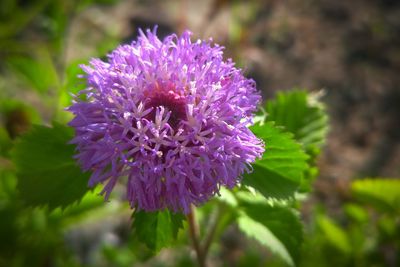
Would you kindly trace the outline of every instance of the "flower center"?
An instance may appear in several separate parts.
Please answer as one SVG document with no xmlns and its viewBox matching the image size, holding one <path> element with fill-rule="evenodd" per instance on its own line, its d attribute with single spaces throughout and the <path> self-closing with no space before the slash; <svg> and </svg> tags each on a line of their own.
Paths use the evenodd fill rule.
<svg viewBox="0 0 400 267">
<path fill-rule="evenodd" d="M 175 85 L 171 82 L 167 82 L 161 83 L 162 82 L 157 82 L 145 92 L 146 101 L 145 102 L 146 109 L 147 108 L 153 107 L 153 110 L 146 117 L 150 120 L 155 120 L 156 112 L 156 108 L 162 106 L 166 109 L 167 113 L 170 110 L 171 114 L 168 122 L 172 128 L 178 125 L 180 121 L 186 119 L 186 101 L 185 97 L 177 93 L 175 89 Z"/>
</svg>

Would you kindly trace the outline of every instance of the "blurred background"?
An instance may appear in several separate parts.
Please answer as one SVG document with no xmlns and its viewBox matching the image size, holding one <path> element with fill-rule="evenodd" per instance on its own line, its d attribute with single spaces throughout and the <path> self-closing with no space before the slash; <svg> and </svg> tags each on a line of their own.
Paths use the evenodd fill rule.
<svg viewBox="0 0 400 267">
<path fill-rule="evenodd" d="M 120 43 L 127 43 L 136 38 L 138 28 L 152 28 L 157 24 L 159 37 L 190 28 L 195 38 L 207 39 L 212 37 L 214 41 L 226 47 L 224 56 L 232 58 L 247 76 L 255 79 L 264 99 L 272 98 L 278 90 L 303 88 L 323 94 L 322 99 L 330 116 L 330 130 L 325 148 L 319 160 L 320 174 L 308 199 L 301 205 L 301 215 L 305 225 L 305 239 L 300 266 L 400 266 L 400 243 L 399 214 L 356 200 L 351 193 L 351 185 L 355 180 L 367 177 L 400 178 L 400 0 L 361 0 L 347 1 L 313 0 L 296 1 L 174 0 L 167 1 L 119 0 L 0 0 L 0 266 L 194 266 L 190 249 L 183 246 L 163 250 L 155 257 L 140 244 L 129 230 L 130 218 L 129 209 L 122 204 L 113 201 L 104 207 L 102 200 L 89 195 L 79 207 L 49 213 L 42 209 L 27 209 L 19 202 L 15 188 L 15 173 L 9 159 L 12 141 L 36 123 L 47 124 L 53 120 L 68 121 L 69 115 L 62 110 L 71 100 L 70 94 L 86 86 L 75 77 L 81 72 L 78 66 L 93 57 L 103 57 Z M 283 262 L 256 243 L 243 236 L 232 226 L 217 241 L 211 250 L 210 266 L 285 266 Z M 186 239 L 185 232 L 179 238 Z"/>
</svg>

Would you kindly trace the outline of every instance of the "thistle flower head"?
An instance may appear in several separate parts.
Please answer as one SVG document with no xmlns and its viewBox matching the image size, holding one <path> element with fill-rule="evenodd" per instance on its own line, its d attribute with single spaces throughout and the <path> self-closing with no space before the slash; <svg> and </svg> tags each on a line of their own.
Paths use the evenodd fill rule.
<svg viewBox="0 0 400 267">
<path fill-rule="evenodd" d="M 107 62 L 97 59 L 92 59 L 89 66 L 82 66 L 88 86 L 68 109 L 74 116 L 69 125 L 75 128 L 76 137 L 71 142 L 77 145 L 77 158 L 83 170 L 92 172 L 88 186 L 104 183 L 103 195 L 108 198 L 118 180 L 122 177 L 126 177 L 127 198 L 132 208 L 136 208 L 151 211 L 167 208 L 177 212 L 188 213 L 191 204 L 199 205 L 218 193 L 220 186 L 233 187 L 240 181 L 243 173 L 251 171 L 251 163 L 264 152 L 263 144 L 248 128 L 261 97 L 256 90 L 254 81 L 244 77 L 239 69 L 235 68 L 231 60 L 223 60 L 222 47 L 203 41 L 191 42 L 191 33 L 187 31 L 179 37 L 173 34 L 161 41 L 154 31 L 141 32 L 137 40 L 128 45 L 122 45 L 109 54 Z"/>
</svg>

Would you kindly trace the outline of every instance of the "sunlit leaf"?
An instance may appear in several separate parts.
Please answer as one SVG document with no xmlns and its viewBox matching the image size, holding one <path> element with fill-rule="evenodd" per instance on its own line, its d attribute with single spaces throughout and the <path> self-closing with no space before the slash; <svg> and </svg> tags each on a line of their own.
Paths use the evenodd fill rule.
<svg viewBox="0 0 400 267">
<path fill-rule="evenodd" d="M 273 121 L 280 126 L 284 126 L 286 130 L 294 134 L 295 139 L 300 142 L 308 153 L 316 153 L 324 143 L 328 129 L 328 118 L 323 104 L 318 99 L 316 95 L 310 94 L 306 91 L 302 90 L 295 90 L 287 92 L 281 92 L 277 94 L 276 99 L 267 102 L 266 107 L 266 111 L 268 115 L 266 119 L 268 121 Z"/>
<path fill-rule="evenodd" d="M 220 191 L 220 195 L 216 197 L 218 198 L 217 199 L 223 202 L 232 207 L 236 207 L 238 203 L 233 192 L 224 187 L 221 187 Z"/>
<path fill-rule="evenodd" d="M 317 224 L 319 228 L 322 232 L 325 240 L 331 244 L 332 246 L 336 248 L 343 253 L 347 254 L 351 252 L 351 244 L 349 238 L 344 230 L 339 227 L 341 226 L 336 225 L 336 223 L 329 218 L 323 215 L 319 215 L 317 218 Z"/>
<path fill-rule="evenodd" d="M 303 177 L 303 173 L 308 167 L 306 162 L 307 156 L 303 151 L 300 145 L 294 140 L 292 135 L 275 126 L 270 121 L 262 125 L 257 124 L 251 128 L 254 133 L 265 142 L 265 152 L 262 158 L 253 164 L 254 172 L 244 175 L 243 184 L 252 186 L 266 197 L 283 198 L 288 198 L 293 197 L 301 182 Z"/>
<path fill-rule="evenodd" d="M 238 220 L 239 227 L 246 235 L 255 239 L 263 245 L 270 249 L 274 253 L 278 255 L 290 265 L 293 266 L 298 262 L 303 233 L 302 226 L 299 218 L 291 209 L 279 206 L 272 206 L 265 204 L 246 203 L 243 207 L 244 213 L 241 214 Z"/>
<path fill-rule="evenodd" d="M 311 190 L 311 183 L 318 174 L 318 169 L 316 166 L 316 158 L 320 152 L 321 147 L 325 142 L 328 129 L 328 117 L 323 103 L 319 101 L 320 93 L 310 93 L 304 90 L 296 90 L 298 89 L 286 92 L 279 92 L 274 100 L 267 101 L 265 108 L 267 114 L 266 121 L 274 121 L 277 125 L 282 126 L 288 131 L 294 134 L 294 139 L 301 143 L 305 151 L 310 157 L 308 161 L 309 168 L 305 170 L 303 180 L 299 191 L 306 192 Z"/>
<path fill-rule="evenodd" d="M 361 200 L 377 208 L 385 211 L 394 212 L 400 212 L 400 179 L 385 179 L 377 178 L 375 179 L 369 179 L 357 180 L 352 183 L 352 191 L 355 196 Z"/>
<path fill-rule="evenodd" d="M 347 216 L 348 216 L 360 224 L 368 222 L 368 214 L 367 210 L 363 207 L 354 203 L 348 203 L 343 206 L 345 212 Z"/>
</svg>

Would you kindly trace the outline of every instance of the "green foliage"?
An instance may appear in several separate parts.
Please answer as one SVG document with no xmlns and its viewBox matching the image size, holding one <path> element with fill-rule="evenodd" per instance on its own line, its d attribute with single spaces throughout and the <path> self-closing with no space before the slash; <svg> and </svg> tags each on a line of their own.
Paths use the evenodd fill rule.
<svg viewBox="0 0 400 267">
<path fill-rule="evenodd" d="M 353 220 L 360 223 L 366 223 L 368 220 L 368 214 L 365 209 L 361 206 L 354 203 L 349 203 L 343 206 L 343 207 L 346 214 Z"/>
<path fill-rule="evenodd" d="M 356 180 L 352 185 L 352 191 L 355 196 L 359 199 L 375 207 L 384 211 L 400 213 L 400 180 L 396 179 L 380 179 L 378 178 L 374 179 L 370 179 Z"/>
<path fill-rule="evenodd" d="M 379 267 L 390 266 L 397 266 L 400 259 L 397 255 L 400 255 L 400 218 L 398 212 L 394 212 L 392 205 L 394 199 L 394 195 L 398 194 L 398 189 L 396 184 L 398 180 L 378 178 L 373 180 L 368 179 L 357 180 L 352 183 L 352 195 L 343 206 L 335 209 L 335 216 L 330 216 L 319 210 L 313 219 L 310 225 L 315 227 L 310 227 L 306 233 L 306 239 L 302 251 L 302 260 L 300 266 L 310 267 L 311 266 L 347 266 L 351 267 L 368 266 L 375 266 Z M 376 209 L 370 209 L 371 204 Z"/>
<path fill-rule="evenodd" d="M 306 192 L 311 190 L 311 183 L 318 174 L 318 170 L 315 163 L 316 159 L 320 152 L 320 150 L 325 141 L 328 130 L 328 117 L 324 106 L 319 100 L 319 94 L 311 94 L 304 90 L 295 89 L 287 92 L 279 92 L 274 100 L 267 101 L 265 108 L 266 112 L 266 121 L 273 121 L 278 125 L 285 127 L 286 130 L 294 134 L 295 140 L 302 144 L 305 151 L 310 157 L 308 161 L 310 167 L 304 171 L 304 177 L 299 191 Z"/>
<path fill-rule="evenodd" d="M 303 145 L 306 152 L 310 154 L 318 154 L 320 148 L 325 142 L 326 135 L 328 130 L 328 118 L 322 103 L 318 101 L 317 95 L 310 94 L 303 90 L 293 90 L 288 92 L 279 92 L 274 100 L 268 101 L 266 105 L 267 121 L 274 121 L 277 125 L 284 126 L 286 130 L 294 134 L 296 140 L 297 140 Z"/>
<path fill-rule="evenodd" d="M 2 127 L 0 127 L 0 156 L 6 156 L 8 155 L 8 151 L 12 148 L 12 143 L 9 135 L 6 129 Z"/>
<path fill-rule="evenodd" d="M 58 75 L 56 69 L 48 51 L 45 49 L 39 49 L 35 57 L 30 57 L 26 55 L 21 55 L 10 57 L 7 60 L 8 65 L 18 77 L 20 79 L 26 82 L 29 87 L 41 93 L 46 93 L 51 90 L 55 90 L 59 89 L 60 84 Z"/>
<path fill-rule="evenodd" d="M 122 248 L 109 245 L 108 246 L 104 246 L 102 249 L 104 255 L 107 260 L 107 261 L 111 263 L 109 266 L 124 266 L 129 267 L 134 266 L 134 262 L 136 258 L 131 248 L 125 247 Z"/>
<path fill-rule="evenodd" d="M 86 61 L 82 60 L 72 62 L 66 69 L 65 73 L 66 77 L 64 86 L 63 86 L 65 91 L 70 93 L 75 94 L 82 90 L 86 87 L 86 81 L 80 77 L 85 74 L 83 70 L 81 69 L 80 65 L 86 63 Z M 72 103 L 69 101 L 64 103 L 66 107 Z"/>
<path fill-rule="evenodd" d="M 87 62 L 83 60 L 79 60 L 73 62 L 66 68 L 63 85 L 59 95 L 59 100 L 58 107 L 66 107 L 71 105 L 73 96 L 77 94 L 81 90 L 83 90 L 86 86 L 86 81 L 80 77 L 85 74 L 79 65 Z M 56 120 L 66 122 L 72 119 L 72 114 L 68 112 L 60 112 Z"/>
<path fill-rule="evenodd" d="M 250 174 L 244 176 L 243 184 L 252 186 L 266 197 L 283 198 L 288 198 L 293 197 L 299 186 L 303 178 L 303 173 L 308 167 L 306 162 L 307 156 L 302 150 L 300 145 L 293 140 L 293 135 L 284 131 L 270 122 L 261 125 L 259 124 L 252 127 L 251 130 L 260 138 L 265 141 L 265 152 L 261 160 L 256 161 L 253 165 L 254 171 Z"/>
<path fill-rule="evenodd" d="M 81 0 L 77 2 L 78 6 L 78 9 L 83 9 L 91 5 L 96 4 L 105 5 L 109 5 L 114 4 L 120 0 Z"/>
<path fill-rule="evenodd" d="M 318 173 L 315 164 L 315 158 L 319 154 L 320 148 L 325 141 L 328 126 L 326 114 L 323 105 L 305 91 L 294 90 L 289 92 L 279 93 L 276 99 L 267 101 L 266 108 L 267 116 L 258 116 L 256 125 L 250 128 L 254 133 L 265 142 L 265 152 L 261 160 L 256 161 L 253 165 L 254 172 L 244 177 L 243 184 L 252 188 L 261 193 L 263 197 L 257 193 L 253 194 L 242 190 L 234 194 L 239 204 L 238 209 L 241 210 L 238 220 L 239 229 L 249 236 L 254 238 L 273 252 L 279 255 L 287 264 L 294 266 L 298 262 L 302 240 L 302 225 L 297 215 L 288 206 L 295 204 L 294 197 L 296 192 L 309 188 L 311 179 Z M 236 203 L 229 194 L 223 193 L 223 200 L 228 203 Z M 292 199 L 288 202 L 282 200 Z"/>
<path fill-rule="evenodd" d="M 345 232 L 328 217 L 321 215 L 317 217 L 317 224 L 320 229 L 328 242 L 343 253 L 349 254 L 351 251 L 351 245 L 349 240 L 348 237 Z"/>
<path fill-rule="evenodd" d="M 26 204 L 33 206 L 48 206 L 50 210 L 59 207 L 63 208 L 81 199 L 83 195 L 87 192 L 88 173 L 83 173 L 77 165 L 73 158 L 74 152 L 74 146 L 67 143 L 73 138 L 72 128 L 56 124 L 52 128 L 41 126 L 34 126 L 32 130 L 22 137 L 15 146 L 13 153 L 13 160 L 17 168 L 18 182 L 18 187 L 21 197 Z"/>
<path fill-rule="evenodd" d="M 134 216 L 133 228 L 135 232 L 138 239 L 145 244 L 150 249 L 155 252 L 157 252 L 163 248 L 172 245 L 176 238 L 178 233 L 179 229 L 183 227 L 183 222 L 185 218 L 182 214 L 177 213 L 173 213 L 167 210 L 162 211 L 152 212 L 139 211 L 135 211 Z"/>
<path fill-rule="evenodd" d="M 17 179 L 12 168 L 2 168 L 0 161 L 0 214 L 1 218 L 0 223 L 0 266 L 18 267 L 25 266 L 44 266 L 48 264 L 56 266 L 83 266 L 76 261 L 76 255 L 72 255 L 68 247 L 65 243 L 65 236 L 68 235 L 67 229 L 79 226 L 85 228 L 85 225 L 92 227 L 93 223 L 111 217 L 115 218 L 118 212 L 114 205 L 104 205 L 103 199 L 98 196 L 98 192 L 88 192 L 82 199 L 78 205 L 72 205 L 62 210 L 58 208 L 50 212 L 46 209 L 37 208 L 33 209 L 22 204 L 20 196 L 16 190 Z M 82 241 L 86 238 L 82 236 Z"/>
<path fill-rule="evenodd" d="M 289 208 L 278 206 L 273 206 L 266 204 L 256 203 L 243 203 L 243 213 L 239 216 L 238 221 L 239 228 L 248 236 L 254 238 L 262 244 L 281 257 L 287 263 L 292 266 L 299 260 L 300 248 L 302 240 L 302 226 L 298 216 Z"/>
<path fill-rule="evenodd" d="M 14 36 L 24 29 L 37 15 L 41 13 L 46 6 L 48 1 L 42 1 L 38 0 L 29 2 L 22 8 L 17 4 L 15 0 L 5 0 L 0 2 L 0 11 L 2 22 L 0 25 L 0 39 L 10 38 Z"/>
<path fill-rule="evenodd" d="M 34 123 L 36 124 L 41 123 L 41 119 L 37 110 L 33 107 L 27 104 L 20 100 L 9 98 L 3 97 L 5 98 L 0 99 L 0 113 L 4 118 L 6 122 L 8 120 L 7 116 L 14 112 L 22 112 L 26 114 L 27 119 L 30 123 Z"/>
</svg>

